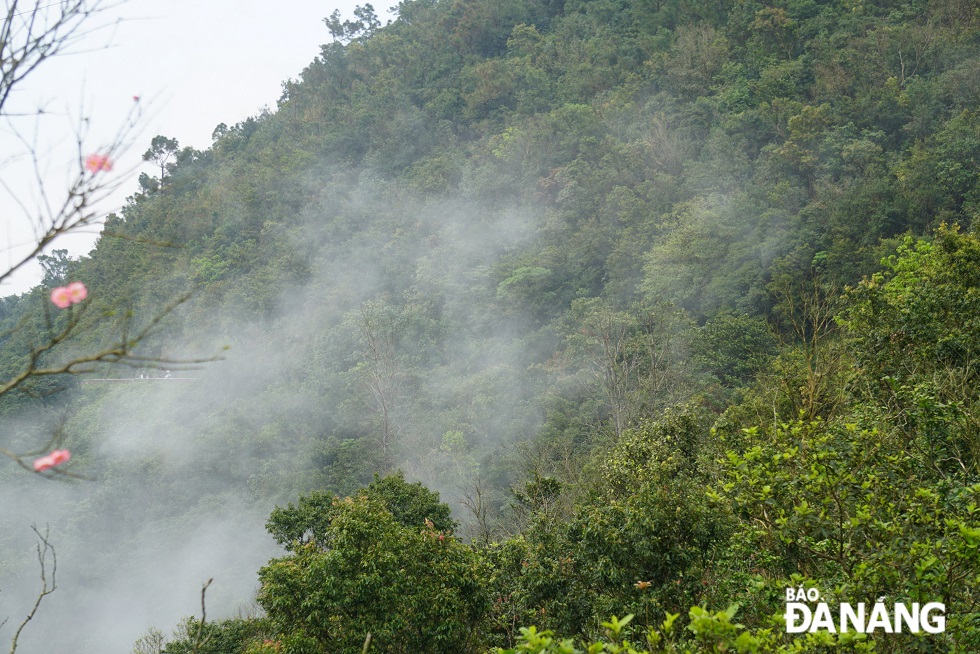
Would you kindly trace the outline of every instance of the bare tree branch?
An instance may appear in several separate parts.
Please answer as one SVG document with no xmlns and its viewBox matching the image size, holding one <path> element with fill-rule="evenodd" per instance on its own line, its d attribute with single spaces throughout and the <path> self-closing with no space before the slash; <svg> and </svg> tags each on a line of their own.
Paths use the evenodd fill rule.
<svg viewBox="0 0 980 654">
<path fill-rule="evenodd" d="M 212 577 L 203 584 L 201 592 L 201 601 L 202 617 L 198 624 L 198 629 L 193 649 L 191 654 L 198 654 L 201 646 L 208 640 L 203 635 L 203 631 L 206 620 L 206 603 L 205 599 L 207 590 L 213 581 Z"/>
<path fill-rule="evenodd" d="M 39 539 L 36 548 L 40 569 L 41 588 L 29 613 L 19 625 L 12 639 L 10 654 L 15 654 L 19 638 L 26 625 L 34 618 L 41 603 L 46 596 L 54 592 L 57 588 L 56 583 L 57 561 L 56 553 L 48 538 L 48 529 L 42 535 L 35 525 L 31 527 Z M 51 561 L 50 570 L 50 580 L 48 576 L 48 561 L 49 557 Z"/>
</svg>

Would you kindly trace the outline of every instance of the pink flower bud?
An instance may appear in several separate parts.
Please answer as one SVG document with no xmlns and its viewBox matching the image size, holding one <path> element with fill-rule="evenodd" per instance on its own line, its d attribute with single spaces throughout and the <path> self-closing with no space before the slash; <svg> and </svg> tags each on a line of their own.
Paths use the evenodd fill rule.
<svg viewBox="0 0 980 654">
<path fill-rule="evenodd" d="M 90 173 L 107 172 L 112 171 L 113 164 L 107 155 L 97 154 L 92 154 L 85 158 L 84 166 Z"/>
<path fill-rule="evenodd" d="M 71 454 L 69 450 L 65 449 L 63 450 L 55 450 L 45 456 L 40 457 L 33 462 L 33 466 L 36 472 L 41 472 L 50 468 L 66 462 L 70 460 Z"/>
</svg>

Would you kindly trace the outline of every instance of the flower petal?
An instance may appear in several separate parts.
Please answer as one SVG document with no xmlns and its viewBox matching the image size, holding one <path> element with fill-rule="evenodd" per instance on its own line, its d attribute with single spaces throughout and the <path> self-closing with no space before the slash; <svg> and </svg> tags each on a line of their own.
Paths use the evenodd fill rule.
<svg viewBox="0 0 980 654">
<path fill-rule="evenodd" d="M 88 292 L 86 286 L 80 281 L 70 283 L 66 288 L 72 304 L 77 303 L 87 298 Z"/>
<path fill-rule="evenodd" d="M 64 450 L 55 450 L 47 455 L 35 459 L 33 463 L 34 470 L 39 473 L 60 464 L 67 462 L 71 457 L 70 451 L 66 449 Z"/>
<path fill-rule="evenodd" d="M 50 297 L 51 301 L 57 308 L 62 309 L 66 308 L 72 304 L 71 295 L 67 287 L 57 287 L 51 291 Z"/>
<path fill-rule="evenodd" d="M 97 154 L 92 154 L 87 156 L 84 163 L 85 169 L 92 173 L 102 172 L 103 171 L 107 172 L 112 170 L 113 164 L 107 155 Z"/>
</svg>

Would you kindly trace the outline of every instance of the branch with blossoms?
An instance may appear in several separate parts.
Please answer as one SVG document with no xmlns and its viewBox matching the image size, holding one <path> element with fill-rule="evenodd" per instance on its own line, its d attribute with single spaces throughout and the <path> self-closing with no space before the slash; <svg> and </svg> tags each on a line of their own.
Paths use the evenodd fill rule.
<svg viewBox="0 0 980 654">
<path fill-rule="evenodd" d="M 0 178 L 0 188 L 9 196 L 31 228 L 34 237 L 24 244 L 7 243 L 0 250 L 7 262 L 0 270 L 0 285 L 44 254 L 53 244 L 67 235 L 101 227 L 104 213 L 100 208 L 121 186 L 129 175 L 113 173 L 120 155 L 130 146 L 144 107 L 138 96 L 133 96 L 128 116 L 110 144 L 96 149 L 85 145 L 89 120 L 81 116 L 75 131 L 75 167 L 68 183 L 53 192 L 46 185 L 40 135 L 48 113 L 42 106 L 35 111 L 12 110 L 8 101 L 15 97 L 13 91 L 49 58 L 78 49 L 81 41 L 107 26 L 94 19 L 114 0 L 7 0 L 0 14 L 0 124 L 0 128 L 20 145 L 0 152 L 0 170 L 15 163 L 33 175 L 34 187 Z M 32 380 L 89 372 L 105 365 L 123 365 L 143 368 L 188 366 L 214 360 L 218 357 L 179 360 L 139 355 L 136 347 L 158 331 L 164 319 L 190 297 L 182 294 L 146 321 L 135 324 L 132 312 L 101 311 L 93 306 L 90 290 L 82 279 L 51 289 L 41 306 L 31 306 L 11 328 L 0 332 L 0 347 L 15 352 L 13 368 L 0 378 L 0 398 L 12 392 L 29 392 Z M 82 477 L 70 471 L 71 451 L 64 446 L 63 428 L 59 426 L 43 449 L 24 453 L 0 446 L 0 453 L 28 471 L 47 477 Z M 56 590 L 57 557 L 47 535 L 33 528 L 38 538 L 37 552 L 42 586 L 27 616 L 18 625 L 11 640 L 10 654 L 15 654 L 23 630 L 34 618 L 45 597 Z M 90 332 L 111 334 L 105 344 L 78 349 L 77 336 Z M 4 210 L 7 223 L 16 217 Z M 113 315 L 116 325 L 103 325 Z M 8 621 L 0 618 L 0 628 Z M 202 624 L 204 594 L 202 589 Z"/>
<path fill-rule="evenodd" d="M 47 365 L 41 361 L 48 359 L 55 350 L 67 343 L 74 334 L 94 327 L 94 321 L 90 319 L 85 301 L 88 297 L 88 290 L 82 282 L 73 282 L 66 286 L 52 289 L 49 301 L 66 314 L 60 325 L 46 306 L 44 313 L 48 333 L 43 340 L 32 347 L 26 356 L 22 369 L 0 385 L 0 397 L 26 384 L 30 379 L 95 372 L 100 364 L 124 365 L 132 367 L 161 369 L 178 366 L 183 370 L 192 369 L 201 364 L 217 360 L 221 357 L 191 358 L 179 359 L 145 356 L 136 353 L 135 348 L 157 331 L 165 317 L 190 298 L 189 293 L 180 296 L 135 333 L 131 333 L 131 314 L 125 314 L 119 327 L 119 335 L 113 343 L 95 352 L 69 357 L 64 361 Z M 53 450 L 47 456 L 36 459 L 30 464 L 26 461 L 42 452 L 19 454 L 0 446 L 0 454 L 9 458 L 25 469 L 40 473 L 66 462 L 71 458 L 69 450 Z M 48 446 L 60 444 L 59 431 Z M 58 469 L 58 474 L 79 477 Z"/>
<path fill-rule="evenodd" d="M 133 95 L 128 116 L 110 144 L 96 149 L 86 146 L 87 117 L 75 128 L 76 168 L 67 185 L 52 193 L 46 186 L 41 158 L 40 128 L 49 113 L 43 109 L 18 114 L 7 104 L 15 87 L 52 56 L 78 50 L 81 41 L 107 26 L 95 18 L 111 6 L 111 0 L 9 0 L 0 16 L 0 118 L 21 147 L 21 155 L 5 153 L 0 160 L 0 169 L 14 162 L 27 164 L 36 183 L 26 196 L 22 184 L 14 185 L 0 177 L 0 187 L 10 196 L 31 228 L 34 237 L 20 246 L 24 250 L 0 269 L 0 284 L 39 257 L 57 241 L 70 234 L 100 228 L 105 211 L 99 210 L 130 176 L 115 172 L 115 163 L 131 143 L 144 108 L 138 95 Z M 12 392 L 35 392 L 35 380 L 96 371 L 105 365 L 184 370 L 220 357 L 177 359 L 141 356 L 136 347 L 156 332 L 164 319 L 190 297 L 185 293 L 157 312 L 143 327 L 135 326 L 132 312 L 93 309 L 85 281 L 77 280 L 53 289 L 41 307 L 26 311 L 19 321 L 0 336 L 2 346 L 18 352 L 14 369 L 0 379 L 0 397 Z M 77 476 L 65 469 L 72 455 L 61 443 L 60 429 L 43 450 L 22 454 L 0 446 L 0 453 L 25 469 L 46 476 Z M 89 332 L 113 334 L 105 344 L 78 350 L 76 337 Z M 31 130 L 19 123 L 26 119 L 34 122 Z M 105 325 L 106 319 L 116 320 L 116 325 Z"/>
<path fill-rule="evenodd" d="M 32 225 L 34 236 L 31 248 L 0 271 L 0 284 L 38 256 L 56 240 L 68 234 L 97 224 L 100 216 L 93 207 L 118 189 L 124 178 L 108 178 L 103 174 L 112 170 L 112 162 L 126 147 L 142 112 L 142 107 L 137 96 L 124 125 L 112 143 L 95 153 L 86 152 L 84 129 L 89 122 L 83 119 L 75 133 L 78 150 L 79 171 L 63 193 L 52 195 L 45 189 L 39 153 L 40 121 L 49 113 L 43 108 L 21 113 L 10 110 L 8 103 L 15 89 L 40 66 L 53 57 L 77 51 L 81 42 L 109 26 L 96 18 L 115 4 L 99 0 L 35 0 L 31 2 L 9 0 L 5 5 L 5 13 L 0 14 L 0 118 L 9 125 L 6 132 L 20 142 L 33 168 L 36 196 L 29 203 L 1 178 L 0 187 L 4 188 Z M 8 150 L 0 166 L 17 161 L 19 155 Z M 26 129 L 19 122 L 27 118 L 34 121 L 33 129 Z"/>
<path fill-rule="evenodd" d="M 28 155 L 34 178 L 35 197 L 28 201 L 0 177 L 0 186 L 20 209 L 24 218 L 30 225 L 33 235 L 25 251 L 0 270 L 1 284 L 48 249 L 58 240 L 70 234 L 100 228 L 104 212 L 97 209 L 113 195 L 128 178 L 127 174 L 108 176 L 114 169 L 113 160 L 128 149 L 142 113 L 141 103 L 136 99 L 123 125 L 112 142 L 98 152 L 86 154 L 85 135 L 81 129 L 75 134 L 78 171 L 66 190 L 53 194 L 46 188 L 42 162 L 38 154 L 37 129 L 30 140 L 14 129 L 14 133 Z M 7 248 L 12 248 L 17 244 L 10 244 Z"/>
<path fill-rule="evenodd" d="M 63 441 L 63 435 L 64 419 L 63 419 L 46 445 L 36 451 L 18 455 L 6 448 L 0 447 L 0 454 L 12 459 L 19 465 L 26 470 L 38 473 L 46 473 L 45 476 L 61 476 L 78 479 L 89 479 L 60 467 L 71 459 L 71 452 L 66 449 L 57 449 Z M 32 457 L 34 462 L 27 463 Z"/>
<path fill-rule="evenodd" d="M 27 355 L 23 369 L 8 380 L 0 384 L 0 396 L 17 388 L 32 378 L 57 375 L 95 372 L 95 364 L 106 363 L 156 367 L 161 368 L 165 365 L 192 365 L 216 360 L 217 357 L 183 360 L 141 356 L 134 352 L 135 347 L 154 333 L 164 318 L 190 297 L 189 293 L 181 296 L 153 318 L 148 324 L 134 334 L 130 334 L 130 314 L 123 317 L 118 340 L 98 352 L 72 357 L 68 361 L 48 366 L 41 366 L 42 358 L 57 347 L 67 342 L 72 336 L 86 328 L 94 327 L 94 320 L 86 320 L 88 315 L 84 307 L 72 311 L 62 325 L 58 327 L 47 309 L 44 314 L 49 333 L 42 343 L 34 346 Z M 56 303 L 56 298 L 62 289 L 55 289 L 52 293 L 52 302 Z M 74 282 L 80 286 L 85 287 L 79 282 Z"/>
</svg>

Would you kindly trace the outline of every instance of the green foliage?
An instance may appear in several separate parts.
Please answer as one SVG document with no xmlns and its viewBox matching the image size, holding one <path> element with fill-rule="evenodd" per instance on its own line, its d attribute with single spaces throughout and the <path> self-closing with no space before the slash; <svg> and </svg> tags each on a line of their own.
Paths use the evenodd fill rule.
<svg viewBox="0 0 980 654">
<path fill-rule="evenodd" d="M 725 386 L 738 386 L 748 383 L 769 361 L 776 353 L 776 341 L 766 324 L 760 320 L 744 314 L 723 313 L 716 316 L 695 332 L 691 348 L 694 361 L 705 368 L 712 376 Z"/>
<path fill-rule="evenodd" d="M 347 20 L 341 23 L 339 10 L 335 10 L 324 22 L 327 26 L 333 38 L 345 41 L 350 41 L 356 37 L 363 38 L 368 37 L 378 29 L 380 23 L 371 4 L 366 4 L 362 6 L 357 6 L 353 12 L 356 20 Z"/>
<path fill-rule="evenodd" d="M 522 266 L 513 271 L 510 275 L 497 286 L 497 298 L 509 304 L 515 304 L 535 315 L 540 315 L 550 309 L 554 304 L 556 292 L 552 287 L 552 271 L 546 268 Z"/>
<path fill-rule="evenodd" d="M 682 394 L 686 379 L 675 354 L 682 346 L 686 324 L 682 315 L 667 304 L 653 308 L 637 304 L 626 310 L 617 310 L 602 298 L 584 298 L 574 301 L 563 329 L 566 345 L 563 357 L 569 370 L 575 372 L 583 387 L 600 398 L 611 417 L 611 423 L 617 435 L 621 435 L 630 423 L 670 404 Z"/>
<path fill-rule="evenodd" d="M 175 160 L 179 152 L 179 144 L 177 140 L 159 135 L 152 139 L 150 147 L 143 155 L 143 161 L 151 162 L 160 167 L 160 176 L 158 181 L 161 185 L 168 172 L 172 172 L 177 163 Z"/>
<path fill-rule="evenodd" d="M 267 628 L 264 620 L 228 619 L 215 622 L 205 622 L 202 629 L 198 619 L 188 618 L 177 628 L 180 637 L 167 643 L 160 654 L 243 654 L 250 650 L 250 643 L 262 641 Z"/>
<path fill-rule="evenodd" d="M 694 405 L 666 411 L 658 420 L 647 420 L 625 432 L 599 466 L 600 480 L 598 486 L 607 497 L 625 498 L 637 494 L 638 486 L 651 481 L 655 484 L 664 483 L 683 475 L 695 477 L 704 476 L 712 465 L 712 452 L 713 444 L 705 440 L 707 417 L 703 411 Z"/>
<path fill-rule="evenodd" d="M 714 448 L 705 439 L 704 416 L 692 407 L 626 430 L 613 450 L 605 453 L 590 472 L 592 492 L 581 498 L 569 515 L 550 507 L 549 498 L 562 489 L 555 479 L 536 478 L 518 493 L 531 515 L 521 535 L 484 551 L 492 571 L 488 582 L 495 601 L 491 616 L 493 631 L 510 640 L 516 637 L 514 625 L 533 623 L 574 635 L 594 633 L 597 618 L 614 610 L 629 610 L 649 618 L 651 607 L 684 607 L 696 597 L 716 548 L 726 542 L 728 516 L 705 505 L 703 490 L 710 476 Z"/>
<path fill-rule="evenodd" d="M 939 229 L 933 242 L 909 238 L 887 262 L 888 271 L 875 275 L 855 290 L 845 321 L 854 336 L 855 347 L 864 354 L 860 363 L 873 367 L 873 374 L 894 375 L 905 367 L 913 374 L 923 374 L 942 366 L 967 367 L 977 354 L 973 350 L 977 344 L 976 299 L 980 285 L 980 240 L 974 234 L 962 234 L 957 227 Z"/>
<path fill-rule="evenodd" d="M 980 159 L 980 123 L 976 111 L 965 110 L 953 117 L 929 138 L 914 145 L 909 156 L 896 171 L 897 176 L 909 205 L 910 215 L 930 216 L 932 226 L 943 220 L 959 221 L 964 215 L 974 217 L 980 209 L 980 174 L 977 170 Z"/>
<path fill-rule="evenodd" d="M 976 391 L 976 366 L 980 336 L 980 238 L 943 226 L 937 231 L 933 242 L 910 239 L 886 262 L 888 271 L 874 275 L 851 293 L 850 305 L 843 319 L 851 334 L 867 396 L 901 428 L 921 456 L 924 465 L 935 470 L 976 472 L 980 463 L 980 425 L 972 418 L 978 398 Z"/>
<path fill-rule="evenodd" d="M 743 452 L 729 452 L 722 485 L 708 495 L 716 502 L 732 502 L 735 513 L 744 516 L 741 538 L 747 539 L 750 551 L 765 552 L 775 557 L 766 562 L 752 554 L 756 566 L 763 566 L 778 579 L 765 582 L 775 588 L 799 586 L 803 577 L 829 600 L 873 603 L 878 596 L 943 601 L 949 615 L 972 613 L 980 556 L 971 536 L 976 529 L 980 486 L 957 480 L 936 481 L 897 438 L 850 424 L 817 422 L 787 424 L 765 431 L 747 429 Z M 974 629 L 967 620 L 951 626 L 943 640 L 964 647 L 976 639 Z M 878 635 L 886 647 L 896 647 L 892 641 L 904 642 L 902 636 Z"/>
<path fill-rule="evenodd" d="M 724 652 L 737 652 L 741 654 L 785 654 L 816 651 L 833 648 L 839 642 L 824 634 L 810 634 L 789 644 L 780 643 L 768 629 L 760 629 L 754 633 L 743 625 L 732 621 L 739 608 L 736 603 L 724 610 L 713 613 L 700 606 L 693 606 L 688 613 L 689 622 L 685 631 L 678 628 L 679 613 L 667 613 L 662 623 L 636 635 L 639 640 L 631 641 L 628 637 L 637 630 L 628 628 L 634 617 L 631 613 L 620 620 L 615 616 L 602 623 L 606 636 L 602 639 L 588 641 L 579 649 L 572 638 L 560 640 L 550 631 L 538 631 L 534 626 L 521 628 L 521 635 L 517 647 L 510 649 L 498 649 L 496 654 L 517 654 L 524 652 L 539 654 L 600 654 L 604 652 L 611 654 L 720 654 Z M 842 647 L 848 651 L 873 651 L 859 640 L 847 642 L 852 647 Z"/>
<path fill-rule="evenodd" d="M 744 195 L 726 196 L 713 194 L 708 197 L 699 197 L 675 206 L 674 212 L 664 220 L 664 235 L 646 257 L 645 277 L 640 286 L 647 297 L 654 301 L 667 299 L 695 315 L 710 315 L 724 309 L 756 312 L 761 299 L 758 295 L 768 258 L 774 243 L 781 239 L 786 227 L 782 213 L 757 204 L 753 198 Z"/>
<path fill-rule="evenodd" d="M 298 549 L 310 543 L 315 543 L 325 536 L 336 512 L 337 497 L 332 492 L 315 491 L 299 497 L 297 507 L 290 503 L 285 507 L 275 507 L 265 527 L 279 544 L 291 550 Z"/>
<path fill-rule="evenodd" d="M 410 484 L 404 481 L 404 474 L 400 471 L 395 474 L 382 477 L 376 476 L 361 494 L 366 497 L 380 501 L 393 516 L 398 523 L 410 529 L 420 528 L 424 525 L 441 532 L 452 532 L 458 525 L 450 518 L 450 508 L 447 504 L 440 502 L 439 493 L 431 491 L 420 482 Z"/>
<path fill-rule="evenodd" d="M 449 534 L 425 525 L 410 527 L 402 526 L 380 501 L 367 496 L 337 500 L 333 518 L 319 541 L 297 547 L 291 556 L 273 560 L 259 572 L 262 586 L 258 599 L 275 631 L 275 639 L 288 652 L 360 652 L 366 633 L 371 633 L 376 647 L 383 651 L 426 652 L 470 652 L 479 641 L 478 625 L 487 602 L 479 582 L 480 566 L 476 554 Z"/>
<path fill-rule="evenodd" d="M 37 261 L 44 272 L 44 277 L 42 281 L 43 287 L 52 288 L 61 285 L 67 282 L 67 277 L 71 263 L 71 259 L 68 255 L 68 250 L 64 249 L 57 249 L 52 251 L 50 255 L 40 254 L 37 257 Z"/>
<path fill-rule="evenodd" d="M 356 494 L 357 498 L 368 498 L 381 504 L 399 524 L 406 528 L 417 529 L 427 525 L 441 532 L 451 533 L 457 524 L 450 518 L 450 507 L 439 501 L 439 494 L 429 490 L 419 482 L 407 484 L 402 471 L 381 478 L 377 474 L 371 483 Z M 291 503 L 284 508 L 278 507 L 272 511 L 266 527 L 277 542 L 291 551 L 298 551 L 308 544 L 326 545 L 330 527 L 340 507 L 340 499 L 332 493 L 323 491 L 314 491 L 300 497 L 296 506 Z"/>
</svg>

